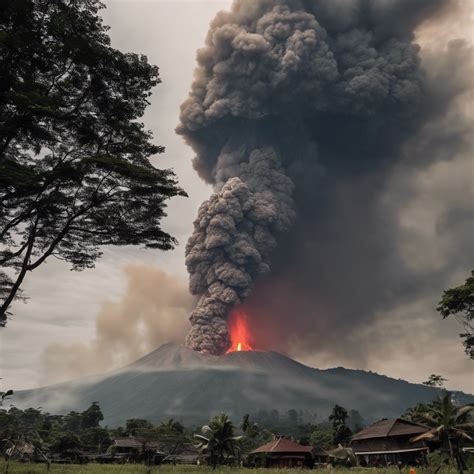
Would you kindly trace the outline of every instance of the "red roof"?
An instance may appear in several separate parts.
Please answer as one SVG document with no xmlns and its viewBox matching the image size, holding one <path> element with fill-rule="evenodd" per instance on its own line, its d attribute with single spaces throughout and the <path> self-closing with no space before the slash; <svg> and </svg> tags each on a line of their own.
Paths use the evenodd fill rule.
<svg viewBox="0 0 474 474">
<path fill-rule="evenodd" d="M 252 451 L 252 453 L 311 453 L 313 447 L 309 446 L 303 446 L 299 444 L 285 438 L 277 438 L 279 439 L 270 442 Z"/>
</svg>

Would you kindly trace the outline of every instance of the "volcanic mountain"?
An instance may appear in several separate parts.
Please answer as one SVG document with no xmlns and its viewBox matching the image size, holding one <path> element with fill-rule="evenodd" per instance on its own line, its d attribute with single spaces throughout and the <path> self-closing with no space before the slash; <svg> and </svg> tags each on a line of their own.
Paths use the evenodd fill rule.
<svg viewBox="0 0 474 474">
<path fill-rule="evenodd" d="M 292 408 L 316 412 L 320 418 L 326 418 L 335 403 L 350 409 L 357 409 L 367 421 L 400 415 L 407 408 L 421 402 L 430 402 L 438 394 L 438 389 L 410 383 L 369 372 L 339 368 L 323 370 L 308 367 L 279 353 L 255 351 L 232 352 L 223 356 L 205 355 L 176 344 L 168 343 L 126 367 L 102 376 L 86 377 L 73 381 L 15 393 L 15 404 L 20 407 L 40 407 L 52 413 L 62 413 L 72 410 L 84 410 L 91 402 L 98 401 L 104 413 L 106 425 L 112 426 L 123 425 L 128 418 L 143 418 L 154 422 L 169 417 L 181 420 L 187 424 L 204 422 L 210 415 L 224 412 L 236 419 L 246 413 L 255 413 L 263 409 L 268 411 L 276 409 L 283 413 Z M 456 392 L 457 400 L 462 403 L 474 402 L 474 396 Z"/>
</svg>

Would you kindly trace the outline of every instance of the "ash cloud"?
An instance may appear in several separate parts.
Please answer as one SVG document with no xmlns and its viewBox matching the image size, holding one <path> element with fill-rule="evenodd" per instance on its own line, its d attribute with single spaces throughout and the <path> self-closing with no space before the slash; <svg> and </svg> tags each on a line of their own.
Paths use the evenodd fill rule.
<svg viewBox="0 0 474 474">
<path fill-rule="evenodd" d="M 135 360 L 166 342 L 181 342 L 187 330 L 187 317 L 195 303 L 194 299 L 189 293 L 184 282 L 153 267 L 142 265 L 129 265 L 124 270 L 128 280 L 126 292 L 120 301 L 104 303 L 96 318 L 96 338 L 88 343 L 63 344 L 59 343 L 48 345 L 41 357 L 45 380 L 49 383 L 54 383 L 85 375 L 96 374 L 120 367 Z"/>
<path fill-rule="evenodd" d="M 400 195 L 398 204 L 387 200 L 387 190 L 401 186 L 395 177 L 413 175 L 440 161 L 454 161 L 472 150 L 467 116 L 459 112 L 459 101 L 470 87 L 467 77 L 472 51 L 464 41 L 453 41 L 430 57 L 416 43 L 416 28 L 439 19 L 457 3 L 446 0 L 352 0 L 346 1 L 324 0 L 236 0 L 230 12 L 220 12 L 212 22 L 205 45 L 197 54 L 198 65 L 189 98 L 183 103 L 178 130 L 197 153 L 193 164 L 202 178 L 216 187 L 214 196 L 202 205 L 186 252 L 192 292 L 201 299 L 191 316 L 192 328 L 186 341 L 191 348 L 221 354 L 228 346 L 226 318 L 233 305 L 242 304 L 247 309 L 254 334 L 261 346 L 285 351 L 296 338 L 302 351 L 327 348 L 336 333 L 345 342 L 384 311 L 441 288 L 461 265 L 459 256 L 473 249 L 463 240 L 455 258 L 436 269 L 411 265 L 399 244 L 401 205 L 409 205 Z M 252 217 L 254 202 L 268 208 L 268 203 L 258 195 L 263 193 L 273 206 L 270 219 L 263 224 L 264 238 L 256 239 L 256 226 L 262 219 Z M 450 208 L 438 228 L 457 226 L 456 211 Z M 257 173 L 251 162 L 256 155 L 272 172 Z M 234 245 L 245 247 L 245 256 L 234 257 Z M 447 115 L 455 117 L 449 125 L 443 120 Z M 240 197 L 232 196 L 236 186 Z M 429 238 L 439 238 L 436 231 Z"/>
</svg>

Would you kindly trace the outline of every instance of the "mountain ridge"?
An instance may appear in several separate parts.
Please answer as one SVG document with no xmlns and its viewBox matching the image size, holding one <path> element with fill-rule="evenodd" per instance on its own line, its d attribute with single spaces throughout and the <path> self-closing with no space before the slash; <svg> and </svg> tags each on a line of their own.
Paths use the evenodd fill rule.
<svg viewBox="0 0 474 474">
<path fill-rule="evenodd" d="M 341 368 L 325 369 L 311 368 L 277 352 L 254 351 L 234 352 L 221 356 L 202 354 L 173 343 L 167 343 L 132 363 L 102 376 L 91 376 L 36 389 L 16 392 L 15 403 L 19 406 L 39 406 L 52 413 L 61 413 L 72 410 L 81 411 L 94 401 L 99 401 L 104 413 L 106 425 L 113 426 L 124 424 L 128 418 L 144 418 L 154 422 L 169 417 L 182 420 L 185 424 L 204 422 L 211 415 L 224 412 L 234 417 L 263 410 L 276 409 L 283 411 L 294 408 L 315 411 L 322 417 L 327 416 L 335 403 L 350 409 L 357 409 L 369 422 L 378 418 L 400 416 L 404 410 L 421 402 L 429 402 L 439 394 L 441 390 L 365 371 Z M 455 391 L 457 399 L 462 403 L 474 402 L 474 396 Z"/>
</svg>

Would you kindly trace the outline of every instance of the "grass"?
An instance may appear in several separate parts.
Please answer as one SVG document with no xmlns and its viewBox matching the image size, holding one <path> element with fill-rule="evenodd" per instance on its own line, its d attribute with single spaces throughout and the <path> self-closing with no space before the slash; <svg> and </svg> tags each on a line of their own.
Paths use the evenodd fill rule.
<svg viewBox="0 0 474 474">
<path fill-rule="evenodd" d="M 208 472 L 231 474 L 302 474 L 303 472 L 311 472 L 299 469 L 288 469 L 284 470 L 276 469 L 251 469 L 222 467 L 212 471 L 208 466 L 173 466 L 166 465 L 153 467 L 152 473 L 157 474 L 163 473 L 176 474 L 201 474 Z M 128 465 L 106 465 L 102 464 L 74 465 L 63 465 L 53 464 L 49 472 L 55 474 L 69 473 L 76 474 L 145 474 L 148 472 L 146 466 L 134 464 Z M 47 473 L 46 465 L 42 464 L 28 464 L 12 462 L 9 467 L 8 474 L 32 474 Z M 335 469 L 336 474 L 401 474 L 408 474 L 408 469 L 400 471 L 397 469 L 353 468 L 349 470 L 345 469 Z M 6 474 L 6 463 L 0 460 L 0 474 Z M 332 472 L 325 469 L 320 470 L 313 470 L 312 472 L 322 474 Z M 443 470 L 438 474 L 454 474 L 456 470 Z M 427 474 L 431 471 L 420 469 L 416 469 L 417 474 Z"/>
</svg>

